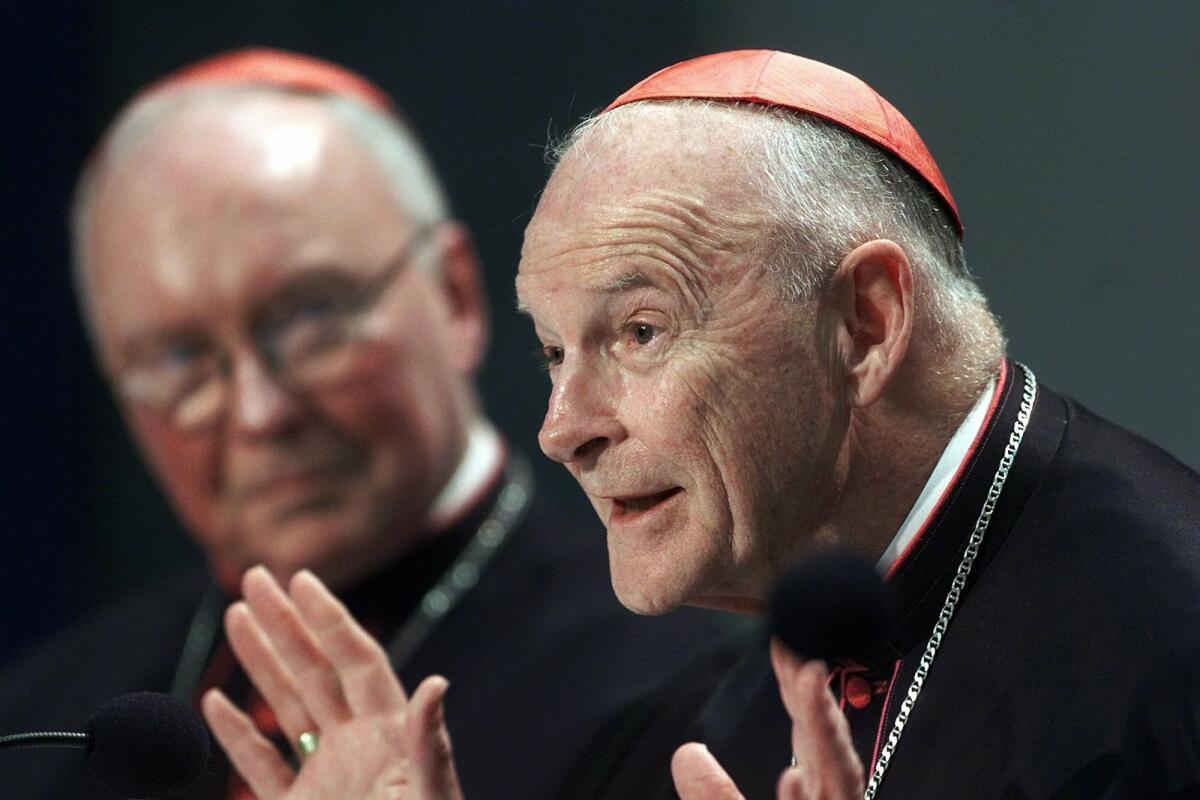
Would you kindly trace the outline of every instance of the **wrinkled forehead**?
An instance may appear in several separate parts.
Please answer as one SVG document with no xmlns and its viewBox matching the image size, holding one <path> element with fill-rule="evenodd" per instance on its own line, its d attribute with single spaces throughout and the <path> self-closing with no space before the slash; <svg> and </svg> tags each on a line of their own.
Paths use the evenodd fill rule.
<svg viewBox="0 0 1200 800">
<path fill-rule="evenodd" d="M 765 119 L 753 111 L 723 103 L 673 102 L 641 102 L 610 111 L 584 123 L 568 141 L 543 196 L 553 202 L 587 201 L 602 193 L 615 197 L 636 196 L 642 193 L 665 192 L 688 195 L 709 204 L 743 193 L 756 183 L 755 156 L 761 151 Z M 581 183 L 590 190 L 580 194 Z"/>
<path fill-rule="evenodd" d="M 657 249 L 700 265 L 710 253 L 736 250 L 758 240 L 767 223 L 766 200 L 755 168 L 762 145 L 754 116 L 723 104 L 645 103 L 623 107 L 584 124 L 562 155 L 526 231 L 517 283 L 519 299 L 524 286 L 549 279 L 573 280 L 565 273 L 576 260 L 572 253 L 594 255 L 602 250 L 627 254 Z"/>
<path fill-rule="evenodd" d="M 574 228 L 612 223 L 623 209 L 634 209 L 657 198 L 674 198 L 694 210 L 705 209 L 714 217 L 735 212 L 741 205 L 759 200 L 753 165 L 758 136 L 752 116 L 731 107 L 714 104 L 708 107 L 673 103 L 643 103 L 625 107 L 590 120 L 575 133 L 551 176 L 527 231 L 527 244 L 537 244 L 542 237 Z"/>
</svg>

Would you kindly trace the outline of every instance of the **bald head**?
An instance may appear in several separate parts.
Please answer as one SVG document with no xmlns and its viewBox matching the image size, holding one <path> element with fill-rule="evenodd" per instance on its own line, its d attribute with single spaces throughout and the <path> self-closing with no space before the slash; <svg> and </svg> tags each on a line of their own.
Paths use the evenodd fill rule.
<svg viewBox="0 0 1200 800">
<path fill-rule="evenodd" d="M 645 225 L 662 224 L 674 241 L 663 241 L 664 250 L 683 246 L 699 257 L 709 250 L 739 248 L 755 250 L 768 202 L 763 190 L 743 167 L 741 155 L 754 146 L 753 118 L 731 107 L 702 109 L 703 125 L 692 111 L 673 104 L 649 104 L 624 113 L 614 111 L 580 127 L 558 153 L 558 163 L 525 236 L 525 249 L 539 247 L 543 231 L 553 234 L 552 227 L 569 218 L 573 224 L 593 223 L 615 237 L 622 217 L 641 218 Z"/>
<path fill-rule="evenodd" d="M 141 157 L 176 160 L 171 169 L 178 177 L 190 167 L 202 173 L 222 173 L 233 179 L 301 179 L 319 159 L 328 157 L 328 141 L 338 139 L 344 149 L 357 150 L 356 158 L 367 159 L 403 213 L 422 225 L 444 220 L 448 213 L 446 198 L 428 158 L 413 134 L 398 117 L 354 97 L 309 93 L 263 85 L 208 86 L 204 85 L 165 86 L 131 102 L 109 127 L 76 184 L 71 214 L 74 268 L 85 313 L 90 317 L 86 266 L 89 260 L 88 238 L 95 196 L 115 172 L 139 172 Z M 166 195 L 179 187 L 168 182 L 160 187 Z"/>
</svg>

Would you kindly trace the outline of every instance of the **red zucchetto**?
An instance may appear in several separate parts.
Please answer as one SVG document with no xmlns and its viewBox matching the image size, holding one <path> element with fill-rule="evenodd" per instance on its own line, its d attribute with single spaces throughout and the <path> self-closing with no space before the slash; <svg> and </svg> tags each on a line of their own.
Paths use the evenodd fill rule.
<svg viewBox="0 0 1200 800">
<path fill-rule="evenodd" d="M 154 82 L 138 93 L 137 99 L 169 89 L 196 86 L 229 85 L 262 85 L 302 91 L 352 97 L 380 110 L 395 111 L 388 95 L 376 85 L 359 74 L 333 63 L 312 57 L 268 48 L 247 48 L 216 55 L 184 67 Z"/>
<path fill-rule="evenodd" d="M 782 52 L 762 50 L 741 50 L 702 56 L 662 69 L 637 84 L 613 101 L 604 111 L 637 101 L 656 99 L 706 99 L 749 102 L 785 108 L 819 117 L 844 128 L 896 156 L 918 174 L 935 192 L 951 215 L 960 235 L 963 229 L 957 208 L 944 177 L 918 133 L 896 108 L 859 78 L 823 63 Z"/>
</svg>

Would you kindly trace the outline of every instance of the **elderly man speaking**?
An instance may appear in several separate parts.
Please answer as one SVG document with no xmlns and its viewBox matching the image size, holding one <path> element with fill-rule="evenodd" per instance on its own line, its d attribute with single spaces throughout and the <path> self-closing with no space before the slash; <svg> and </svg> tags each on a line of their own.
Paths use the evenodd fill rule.
<svg viewBox="0 0 1200 800">
<path fill-rule="evenodd" d="M 517 283 L 519 303 L 537 328 L 551 382 L 541 448 L 573 473 L 606 525 L 613 586 L 626 607 L 648 614 L 690 604 L 757 613 L 786 566 L 808 551 L 838 546 L 876 560 L 893 593 L 897 617 L 868 663 L 806 663 L 776 643 L 770 654 L 792 725 L 789 769 L 786 736 L 761 716 L 755 676 L 768 670 L 765 652 L 752 651 L 700 707 L 693 727 L 645 722 L 597 766 L 602 779 L 585 796 L 657 797 L 653 753 L 683 734 L 711 746 L 686 745 L 673 758 L 675 786 L 685 798 L 762 797 L 775 787 L 784 798 L 898 798 L 1195 797 L 1200 790 L 1200 543 L 1200 478 L 1166 454 L 1040 385 L 1032 369 L 1006 358 L 1004 337 L 963 260 L 961 220 L 946 182 L 920 138 L 900 113 L 861 81 L 835 69 L 788 54 L 754 51 L 719 54 L 676 65 L 644 80 L 571 135 L 528 228 Z M 403 696 L 362 680 L 373 651 L 307 575 L 252 614 L 279 638 L 285 663 L 297 649 L 270 619 L 285 616 L 323 645 L 352 708 L 380 708 L 363 698 L 387 696 L 399 730 L 392 775 L 439 799 L 455 795 L 433 678 L 403 711 Z M 263 775 L 249 722 L 215 695 L 208 706 L 217 734 L 247 770 Z M 277 786 L 301 796 L 322 777 L 315 764 L 294 777 L 276 769 Z"/>
</svg>

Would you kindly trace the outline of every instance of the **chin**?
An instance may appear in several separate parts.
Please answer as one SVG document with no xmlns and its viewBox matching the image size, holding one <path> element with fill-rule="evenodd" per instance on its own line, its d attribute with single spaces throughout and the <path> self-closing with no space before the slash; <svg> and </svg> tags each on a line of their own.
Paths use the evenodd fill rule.
<svg viewBox="0 0 1200 800">
<path fill-rule="evenodd" d="M 658 575 L 654 570 L 641 568 L 636 565 L 631 565 L 627 568 L 619 568 L 617 564 L 612 564 L 612 580 L 614 592 L 623 606 L 636 614 L 651 616 L 666 614 L 678 608 L 686 602 L 686 593 L 680 587 L 677 576 Z"/>
<path fill-rule="evenodd" d="M 641 615 L 659 615 L 668 613 L 690 602 L 707 583 L 713 556 L 708 545 L 711 539 L 702 528 L 691 528 L 677 523 L 665 526 L 651 535 L 634 536 L 628 531 L 608 531 L 607 542 L 611 580 L 616 597 L 628 609 Z"/>
<path fill-rule="evenodd" d="M 345 556 L 338 556 L 350 548 L 349 543 L 354 538 L 346 520 L 325 514 L 300 516 L 267 524 L 245 525 L 239 537 L 240 543 L 225 561 L 228 569 L 235 565 L 242 572 L 261 563 L 281 582 L 285 583 L 300 569 L 310 569 L 324 580 L 337 582 L 343 578 Z"/>
<path fill-rule="evenodd" d="M 616 590 L 617 598 L 625 608 L 636 614 L 646 616 L 656 616 L 666 614 L 678 608 L 681 604 L 652 593 L 630 592 Z"/>
</svg>

